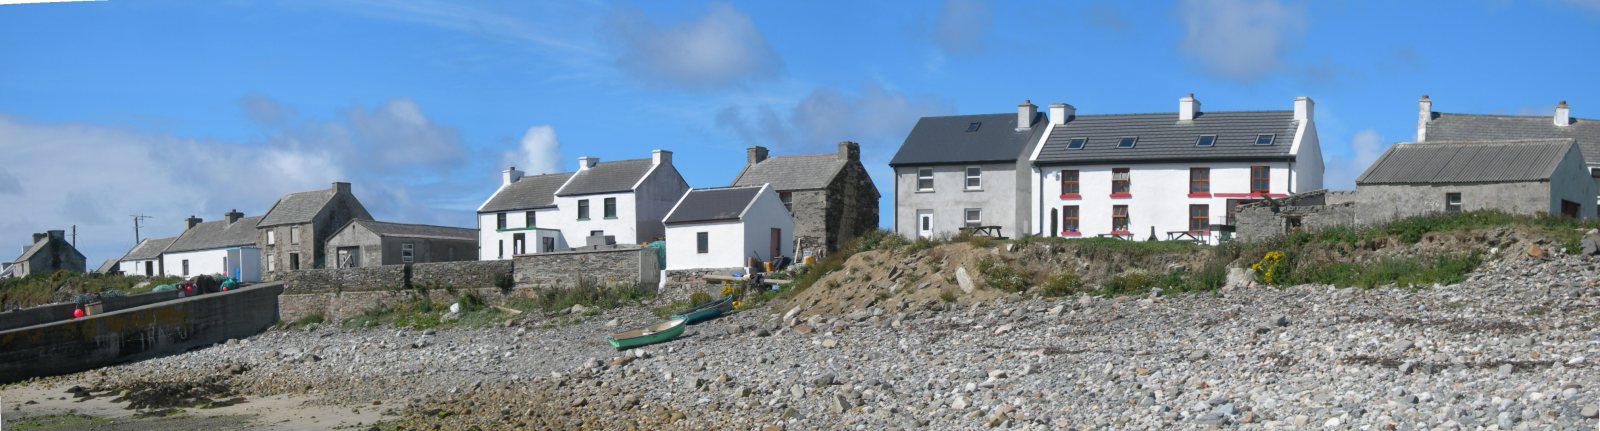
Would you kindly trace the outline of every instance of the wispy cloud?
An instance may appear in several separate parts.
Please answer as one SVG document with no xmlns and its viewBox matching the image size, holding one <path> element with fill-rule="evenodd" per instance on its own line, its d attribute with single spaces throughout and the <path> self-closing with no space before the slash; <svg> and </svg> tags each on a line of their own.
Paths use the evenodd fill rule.
<svg viewBox="0 0 1600 431">
<path fill-rule="evenodd" d="M 827 147 L 844 140 L 898 147 L 899 142 L 920 117 L 954 112 L 953 103 L 931 96 L 917 96 L 886 88 L 875 81 L 854 92 L 832 87 L 819 87 L 792 104 L 729 105 L 716 114 L 716 124 L 750 144 L 758 144 L 780 149 L 803 150 Z"/>
<path fill-rule="evenodd" d="M 1177 12 L 1186 30 L 1180 47 L 1184 54 L 1198 61 L 1209 71 L 1225 78 L 1248 81 L 1263 77 L 1279 69 L 1288 48 L 1298 41 L 1306 27 L 1306 12 L 1303 5 L 1286 4 L 1276 0 L 1183 0 L 1178 5 Z"/>
<path fill-rule="evenodd" d="M 508 163 L 513 163 L 529 174 L 541 174 L 561 172 L 561 157 L 560 144 L 553 127 L 549 125 L 537 125 L 529 128 L 521 139 L 516 150 L 508 153 L 504 157 Z"/>
<path fill-rule="evenodd" d="M 1358 177 L 1388 149 L 1383 136 L 1373 129 L 1364 129 L 1357 132 L 1352 138 L 1349 145 L 1351 152 L 1351 157 L 1345 158 L 1332 157 L 1328 158 L 1329 162 L 1324 184 L 1328 189 L 1352 189 Z"/>
<path fill-rule="evenodd" d="M 934 23 L 933 32 L 934 39 L 943 51 L 950 53 L 972 53 L 981 52 L 984 47 L 984 38 L 992 24 L 992 11 L 989 4 L 981 0 L 945 0 Z"/>
<path fill-rule="evenodd" d="M 725 87 L 772 79 L 780 75 L 784 68 L 781 58 L 768 42 L 749 15 L 726 4 L 711 4 L 704 15 L 687 22 L 668 24 L 657 23 L 636 9 L 622 9 L 613 16 L 611 26 L 619 38 L 620 47 L 616 55 L 618 65 L 641 80 L 652 83 L 697 88 Z"/>
</svg>

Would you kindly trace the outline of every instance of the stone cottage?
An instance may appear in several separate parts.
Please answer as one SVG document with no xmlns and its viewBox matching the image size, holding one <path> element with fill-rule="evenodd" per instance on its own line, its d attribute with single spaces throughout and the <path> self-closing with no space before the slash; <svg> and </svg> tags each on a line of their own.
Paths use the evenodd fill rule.
<svg viewBox="0 0 1600 431">
<path fill-rule="evenodd" d="M 256 242 L 260 248 L 264 278 L 268 281 L 276 280 L 286 271 L 328 267 L 325 247 L 327 239 L 339 228 L 355 219 L 368 220 L 374 219 L 351 191 L 351 183 L 335 181 L 329 189 L 292 193 L 278 200 L 257 225 Z"/>
<path fill-rule="evenodd" d="M 477 260 L 478 256 L 477 230 L 473 229 L 428 225 L 395 223 L 358 219 L 353 219 L 327 239 L 326 249 L 334 253 L 332 267 L 341 268 L 418 263 Z"/>
<path fill-rule="evenodd" d="M 1510 140 L 1549 139 L 1571 139 L 1577 143 L 1591 173 L 1600 174 L 1600 121 L 1573 117 L 1567 101 L 1560 101 L 1553 110 L 1551 115 L 1494 115 L 1434 112 L 1433 101 L 1425 94 L 1419 101 L 1419 109 L 1416 133 L 1416 142 L 1457 141 L 1475 141 L 1480 142 Z M 1600 175 L 1595 180 L 1600 185 Z"/>
<path fill-rule="evenodd" d="M 46 232 L 33 234 L 31 245 L 24 247 L 22 253 L 8 265 L 11 276 L 24 277 L 35 274 L 49 274 L 57 271 L 78 272 L 86 272 L 86 257 L 77 250 L 65 237 L 65 230 L 51 230 Z"/>
<path fill-rule="evenodd" d="M 747 148 L 747 163 L 732 182 L 732 187 L 753 187 L 770 184 L 794 218 L 793 242 L 798 256 L 819 255 L 835 251 L 846 242 L 878 226 L 880 194 L 861 161 L 859 144 L 847 141 L 839 143 L 835 153 L 769 157 L 768 148 L 757 146 Z"/>
</svg>

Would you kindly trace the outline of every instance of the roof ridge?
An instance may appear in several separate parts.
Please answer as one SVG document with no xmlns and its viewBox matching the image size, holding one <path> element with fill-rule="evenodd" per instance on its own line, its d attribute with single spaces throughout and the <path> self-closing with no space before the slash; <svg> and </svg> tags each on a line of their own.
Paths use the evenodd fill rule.
<svg viewBox="0 0 1600 431">
<path fill-rule="evenodd" d="M 1572 144 L 1576 142 L 1576 138 L 1525 138 L 1521 139 L 1506 139 L 1472 140 L 1419 141 L 1403 142 L 1396 143 L 1396 145 L 1417 146 L 1450 145 L 1475 146 L 1502 145 L 1502 146 L 1521 145 Z"/>
<path fill-rule="evenodd" d="M 1433 113 L 1439 115 L 1485 117 L 1515 119 L 1550 119 L 1554 115 L 1528 115 L 1506 114 L 1490 114 L 1468 113 L 1458 113 L 1433 111 Z M 1568 117 L 1572 120 L 1596 121 L 1597 120 L 1578 117 Z"/>
</svg>

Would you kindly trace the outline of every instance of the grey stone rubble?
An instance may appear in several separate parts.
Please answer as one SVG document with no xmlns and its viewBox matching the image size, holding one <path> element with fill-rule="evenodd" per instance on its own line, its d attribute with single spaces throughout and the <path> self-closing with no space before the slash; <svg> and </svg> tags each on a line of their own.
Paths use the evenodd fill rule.
<svg viewBox="0 0 1600 431">
<path fill-rule="evenodd" d="M 1600 384 L 1600 258 L 1572 256 L 1530 263 L 1488 262 L 1462 284 L 1421 289 L 1341 289 L 1313 285 L 1284 288 L 1235 287 L 1214 293 L 1112 298 L 1007 299 L 979 304 L 918 303 L 902 309 L 871 308 L 851 316 L 818 316 L 786 306 L 752 310 L 691 327 L 679 341 L 616 353 L 602 341 L 613 320 L 628 328 L 655 320 L 642 309 L 613 310 L 572 325 L 543 329 L 525 326 L 429 332 L 390 329 L 278 331 L 177 356 L 119 366 L 69 377 L 88 385 L 211 374 L 223 363 L 248 366 L 232 380 L 245 393 L 299 392 L 308 387 L 331 402 L 371 402 L 423 411 L 435 403 L 494 388 L 515 389 L 555 381 L 543 406 L 571 411 L 571 418 L 643 416 L 663 405 L 673 409 L 669 429 L 758 429 L 772 424 L 785 429 L 1184 429 L 1217 427 L 1235 429 L 1596 429 Z M 514 398 L 501 400 L 507 413 L 530 408 Z M 626 428 L 626 420 L 605 427 Z"/>
</svg>

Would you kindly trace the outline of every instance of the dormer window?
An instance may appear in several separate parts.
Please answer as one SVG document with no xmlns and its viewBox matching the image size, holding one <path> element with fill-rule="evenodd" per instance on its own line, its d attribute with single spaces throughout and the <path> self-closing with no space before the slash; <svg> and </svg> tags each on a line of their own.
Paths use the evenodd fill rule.
<svg viewBox="0 0 1600 431">
<path fill-rule="evenodd" d="M 1255 144 L 1258 145 L 1272 145 L 1274 141 L 1275 135 L 1273 134 L 1262 134 L 1257 137 Z"/>
<path fill-rule="evenodd" d="M 974 132 L 978 131 L 981 126 L 981 122 L 973 122 L 968 125 L 966 132 Z"/>
<path fill-rule="evenodd" d="M 1117 144 L 1117 148 L 1134 148 L 1138 137 L 1122 137 Z"/>
<path fill-rule="evenodd" d="M 1067 146 L 1068 149 L 1081 149 L 1085 147 L 1088 138 L 1072 138 L 1069 142 Z"/>
<path fill-rule="evenodd" d="M 1216 135 L 1202 135 L 1197 139 L 1196 146 L 1199 147 L 1211 147 L 1215 145 Z"/>
</svg>

